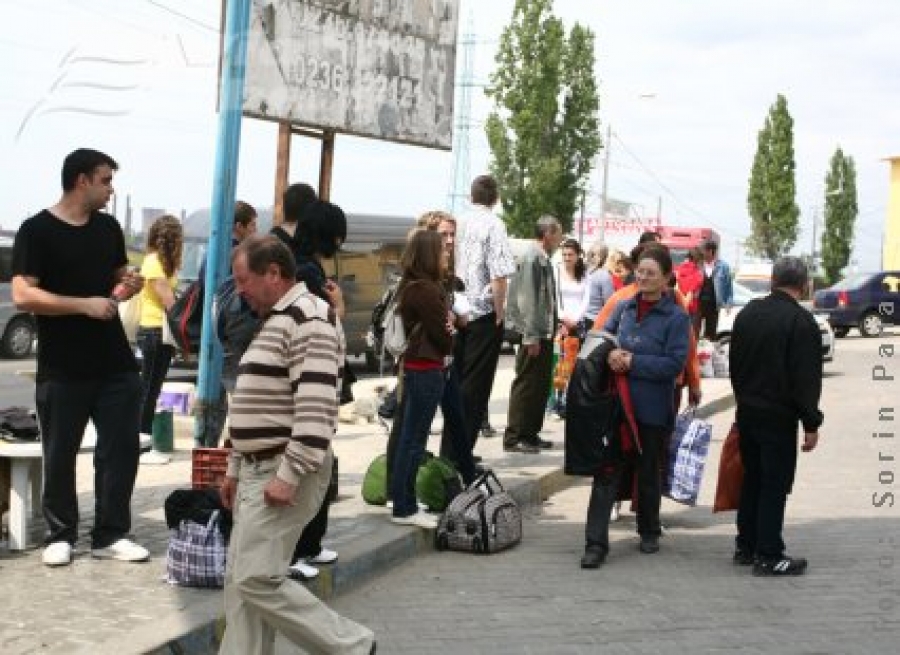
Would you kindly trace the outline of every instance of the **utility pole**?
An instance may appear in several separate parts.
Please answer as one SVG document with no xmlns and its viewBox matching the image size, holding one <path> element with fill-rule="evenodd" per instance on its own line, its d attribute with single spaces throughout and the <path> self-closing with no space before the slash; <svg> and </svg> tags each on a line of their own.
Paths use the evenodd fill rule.
<svg viewBox="0 0 900 655">
<path fill-rule="evenodd" d="M 579 243 L 583 245 L 584 230 L 585 212 L 586 194 L 586 190 L 582 188 L 581 199 L 581 205 L 579 225 L 579 234 L 578 239 Z"/>
<path fill-rule="evenodd" d="M 607 124 L 607 130 L 604 151 L 604 160 L 601 199 L 599 228 L 599 238 L 601 241 L 605 239 L 605 220 L 608 202 L 608 185 L 611 142 L 612 131 L 611 130 L 611 124 Z"/>
<path fill-rule="evenodd" d="M 212 315 L 212 302 L 214 293 L 226 275 L 233 217 L 241 131 L 241 110 L 246 68 L 247 46 L 251 6 L 250 0 L 231 0 L 225 4 L 224 18 L 223 57 L 220 76 L 221 90 L 217 132 L 209 242 L 203 300 L 203 315 L 206 319 Z M 195 444 L 202 446 L 217 440 L 219 435 L 212 432 L 221 425 L 213 414 L 219 401 L 223 355 L 221 346 L 213 334 L 212 320 L 203 320 L 202 325 L 194 434 Z"/>
</svg>

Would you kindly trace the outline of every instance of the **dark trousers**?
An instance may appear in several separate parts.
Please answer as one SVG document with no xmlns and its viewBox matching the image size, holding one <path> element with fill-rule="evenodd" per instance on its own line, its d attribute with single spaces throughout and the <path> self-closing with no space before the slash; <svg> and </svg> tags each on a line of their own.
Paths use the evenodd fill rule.
<svg viewBox="0 0 900 655">
<path fill-rule="evenodd" d="M 791 492 L 796 466 L 798 443 L 796 421 L 778 420 L 769 415 L 738 408 L 737 419 L 740 436 L 739 446 L 744 469 L 744 477 L 737 519 L 738 535 L 736 541 L 737 548 L 764 558 L 776 558 L 781 556 L 785 549 L 782 535 L 787 495 Z"/>
<path fill-rule="evenodd" d="M 492 313 L 472 321 L 457 334 L 454 355 L 454 363 L 458 368 L 460 377 L 463 405 L 466 411 L 465 434 L 473 450 L 478 438 L 480 427 L 487 413 L 493 383 L 500 355 L 503 335 L 503 327 L 496 324 L 496 314 Z"/>
<path fill-rule="evenodd" d="M 392 498 L 392 473 L 396 451 L 403 425 L 403 419 L 406 409 L 406 394 L 402 384 L 400 382 L 398 394 L 398 401 L 388 438 L 386 450 L 386 491 L 388 500 Z"/>
<path fill-rule="evenodd" d="M 462 395 L 459 378 L 455 365 L 451 365 L 446 369 L 444 388 L 440 403 L 444 426 L 440 449 L 440 455 L 453 462 L 462 477 L 465 484 L 470 484 L 476 478 L 475 467 L 470 442 L 466 439 L 465 430 L 466 423 L 465 414 L 462 403 Z"/>
<path fill-rule="evenodd" d="M 543 427 L 545 411 L 553 367 L 553 342 L 549 339 L 541 339 L 540 344 L 540 353 L 535 357 L 528 357 L 525 345 L 520 346 L 516 355 L 515 370 L 516 374 L 511 386 L 507 423 L 507 427 L 504 434 L 504 446 L 513 446 L 521 440 L 534 440 Z"/>
<path fill-rule="evenodd" d="M 138 468 L 139 446 L 139 402 L 141 395 L 141 382 L 137 373 L 121 373 L 94 380 L 78 381 L 45 380 L 36 385 L 36 404 L 42 435 L 43 465 L 43 480 L 42 508 L 48 527 L 47 543 L 65 541 L 75 545 L 79 516 L 75 474 L 76 458 L 88 421 L 92 419 L 97 435 L 94 463 L 95 518 L 91 536 L 91 548 L 104 548 L 126 535 L 131 529 L 130 503 Z"/>
<path fill-rule="evenodd" d="M 174 353 L 174 347 L 162 342 L 162 328 L 153 328 L 139 327 L 137 334 L 137 344 L 141 351 L 142 357 L 141 379 L 142 383 L 140 426 L 140 433 L 148 434 L 152 433 L 152 425 L 158 399 Z"/>
<path fill-rule="evenodd" d="M 295 547 L 291 562 L 316 557 L 322 551 L 322 540 L 327 530 L 330 506 L 331 502 L 330 494 L 326 494 L 315 516 L 305 527 Z"/>
<path fill-rule="evenodd" d="M 635 458 L 635 473 L 637 477 L 637 533 L 643 537 L 661 536 L 660 512 L 661 500 L 661 479 L 660 468 L 663 442 L 670 430 L 662 427 L 639 424 L 638 428 L 643 452 Z M 609 470 L 594 476 L 586 523 L 586 546 L 601 546 L 609 551 L 609 519 L 612 506 L 617 499 L 624 463 L 620 462 Z"/>
<path fill-rule="evenodd" d="M 415 480 L 418 469 L 423 457 L 431 424 L 443 394 L 445 377 L 444 371 L 437 369 L 422 371 L 404 370 L 403 389 L 405 404 L 400 435 L 393 458 L 391 476 L 391 494 L 393 501 L 393 516 L 404 517 L 414 514 L 418 511 L 415 490 Z"/>
<path fill-rule="evenodd" d="M 699 318 L 696 324 L 696 328 L 699 334 L 701 322 L 703 326 L 703 337 L 711 341 L 715 341 L 716 337 L 719 312 L 718 308 L 715 304 L 711 305 L 704 305 L 702 302 L 698 310 Z"/>
</svg>

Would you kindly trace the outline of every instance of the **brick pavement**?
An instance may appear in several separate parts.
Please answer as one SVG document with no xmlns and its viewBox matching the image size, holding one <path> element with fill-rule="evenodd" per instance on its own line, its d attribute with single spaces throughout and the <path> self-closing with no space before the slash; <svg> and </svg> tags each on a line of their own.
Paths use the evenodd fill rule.
<svg viewBox="0 0 900 655">
<path fill-rule="evenodd" d="M 53 570 L 42 566 L 38 549 L 13 554 L 0 548 L 0 596 L 3 600 L 0 616 L 0 654 L 13 655 L 36 653 L 116 653 L 174 652 L 197 653 L 211 652 L 209 637 L 222 609 L 221 592 L 175 588 L 162 582 L 167 534 L 163 519 L 162 502 L 172 490 L 190 485 L 189 432 L 177 437 L 173 464 L 161 467 L 141 466 L 133 503 L 135 538 L 151 550 L 151 562 L 138 565 L 92 560 L 87 551 L 87 530 L 92 517 L 92 468 L 90 455 L 79 456 L 78 484 L 83 520 L 79 552 L 72 566 Z M 314 588 L 325 597 L 357 588 L 362 582 L 420 553 L 432 551 L 430 541 L 423 531 L 391 525 L 384 510 L 367 506 L 360 499 L 359 488 L 367 464 L 385 446 L 384 432 L 376 425 L 341 425 L 335 447 L 341 462 L 341 498 L 333 507 L 327 542 L 338 549 L 342 557 L 336 566 L 324 569 Z M 514 486 L 522 502 L 537 502 L 570 483 L 559 473 L 562 462 L 562 423 L 548 421 L 545 436 L 558 443 L 555 450 L 539 456 L 504 455 L 500 439 L 481 440 L 477 449 L 507 484 Z M 505 425 L 505 412 L 511 372 L 508 359 L 499 373 L 491 405 L 492 423 L 499 428 Z M 727 381 L 718 380 L 707 385 L 707 400 L 727 396 Z M 177 650 L 159 647 L 193 632 L 193 639 L 182 639 Z M 361 394 L 374 381 L 362 381 L 358 387 Z M 437 450 L 437 437 L 430 444 Z"/>
<path fill-rule="evenodd" d="M 838 362 L 827 367 L 824 404 L 826 420 L 819 451 L 801 455 L 796 484 L 788 506 L 786 540 L 789 551 L 810 558 L 810 569 L 805 577 L 785 579 L 756 578 L 731 563 L 734 513 L 710 514 L 717 460 L 731 418 L 728 412 L 714 417 L 714 442 L 698 508 L 685 508 L 665 500 L 662 519 L 668 528 L 659 555 L 640 555 L 631 514 L 613 526 L 611 556 L 599 571 L 582 571 L 579 567 L 589 486 L 581 484 L 554 495 L 527 520 L 524 542 L 513 551 L 488 557 L 431 552 L 335 601 L 334 608 L 370 626 L 379 637 L 379 652 L 398 654 L 436 652 L 447 654 L 589 654 L 696 653 L 887 654 L 900 652 L 900 518 L 896 504 L 899 449 L 886 408 L 896 407 L 900 382 L 873 380 L 873 374 L 900 377 L 900 369 L 877 347 L 894 343 L 890 337 L 884 341 L 844 339 L 839 343 Z"/>
</svg>

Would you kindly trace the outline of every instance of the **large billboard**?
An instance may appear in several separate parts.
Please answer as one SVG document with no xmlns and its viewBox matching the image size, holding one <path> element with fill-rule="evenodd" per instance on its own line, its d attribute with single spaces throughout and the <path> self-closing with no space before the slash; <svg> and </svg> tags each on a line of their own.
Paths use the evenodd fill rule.
<svg viewBox="0 0 900 655">
<path fill-rule="evenodd" d="M 405 143 L 444 149 L 451 148 L 455 63 L 459 0 L 255 0 L 252 9 L 243 113 L 248 116 Z"/>
</svg>

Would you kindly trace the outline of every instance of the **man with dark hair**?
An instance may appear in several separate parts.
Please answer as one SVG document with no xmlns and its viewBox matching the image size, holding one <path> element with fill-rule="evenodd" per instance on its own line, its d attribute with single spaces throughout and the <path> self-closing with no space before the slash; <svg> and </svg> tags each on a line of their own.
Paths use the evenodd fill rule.
<svg viewBox="0 0 900 655">
<path fill-rule="evenodd" d="M 745 471 L 737 523 L 735 562 L 742 565 L 752 565 L 754 575 L 800 575 L 806 571 L 807 560 L 786 555 L 782 535 L 786 501 L 793 484 L 797 455 L 797 427 L 800 422 L 804 432 L 802 450 L 809 453 L 816 447 L 823 415 L 818 406 L 822 387 L 822 343 L 818 326 L 810 313 L 797 302 L 809 283 L 806 265 L 797 257 L 783 257 L 774 264 L 772 275 L 772 292 L 764 298 L 751 300 L 734 320 L 730 346 L 730 375 L 736 401 L 741 457 Z"/>
<path fill-rule="evenodd" d="M 562 241 L 563 233 L 558 220 L 551 216 L 543 216 L 536 222 L 535 238 L 524 255 L 510 284 L 508 303 L 507 325 L 523 336 L 516 358 L 515 377 L 511 385 L 507 424 L 503 445 L 505 452 L 540 453 L 539 433 L 543 426 L 547 396 L 553 370 L 553 340 L 556 329 L 558 312 L 556 287 L 550 257 Z"/>
<path fill-rule="evenodd" d="M 473 180 L 471 187 L 471 201 L 473 205 L 477 205 L 492 208 L 496 205 L 499 200 L 499 192 L 496 180 L 493 176 L 487 175 L 480 175 Z"/>
<path fill-rule="evenodd" d="M 717 329 L 719 312 L 721 308 L 730 309 L 733 297 L 733 288 L 730 268 L 726 262 L 718 258 L 718 243 L 713 240 L 707 240 L 703 245 L 704 261 L 702 267 L 704 278 L 699 294 L 699 303 L 700 321 L 703 326 L 703 335 L 707 340 L 714 341 L 717 336 Z"/>
<path fill-rule="evenodd" d="M 639 238 L 638 244 L 640 245 L 650 243 L 660 243 L 661 241 L 660 235 L 654 231 L 644 231 Z"/>
<path fill-rule="evenodd" d="M 487 174 L 476 178 L 472 184 L 472 210 L 459 217 L 456 250 L 456 273 L 462 282 L 471 310 L 467 325 L 458 332 L 455 346 L 454 359 L 459 368 L 464 406 L 466 410 L 466 433 L 468 442 L 474 447 L 487 410 L 502 343 L 507 289 L 507 278 L 515 272 L 515 264 L 505 226 L 492 211 L 499 199 L 496 180 Z"/>
<path fill-rule="evenodd" d="M 235 249 L 231 260 L 237 291 L 265 321 L 242 358 L 230 415 L 232 450 L 221 492 L 223 504 L 234 511 L 235 522 L 230 541 L 225 586 L 226 629 L 220 653 L 238 655 L 269 651 L 276 630 L 297 645 L 314 652 L 362 655 L 375 652 L 374 636 L 369 629 L 335 613 L 302 585 L 286 580 L 290 558 L 300 534 L 319 509 L 328 490 L 333 458 L 331 442 L 337 426 L 337 393 L 345 342 L 339 320 L 328 303 L 309 292 L 303 283 L 297 282 L 294 255 L 276 236 L 268 235 L 247 239 Z"/>
<path fill-rule="evenodd" d="M 24 221 L 17 234 L 13 251 L 12 298 L 18 308 L 37 314 L 39 348 L 37 366 L 36 404 L 41 428 L 44 475 L 42 505 L 48 528 L 42 559 L 47 566 L 69 565 L 78 535 L 79 518 L 75 474 L 76 457 L 89 419 L 96 429 L 95 479 L 96 513 L 90 539 L 93 557 L 133 561 L 147 560 L 148 551 L 127 538 L 131 527 L 130 502 L 138 468 L 141 383 L 138 368 L 119 317 L 117 305 L 140 291 L 145 281 L 139 274 L 128 271 L 124 236 L 116 218 L 102 212 L 113 192 L 112 178 L 118 166 L 112 158 L 96 150 L 80 149 L 67 156 L 62 169 L 63 196 L 57 204 Z"/>
</svg>

